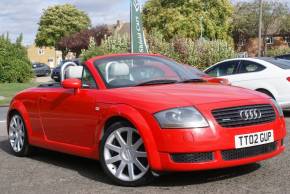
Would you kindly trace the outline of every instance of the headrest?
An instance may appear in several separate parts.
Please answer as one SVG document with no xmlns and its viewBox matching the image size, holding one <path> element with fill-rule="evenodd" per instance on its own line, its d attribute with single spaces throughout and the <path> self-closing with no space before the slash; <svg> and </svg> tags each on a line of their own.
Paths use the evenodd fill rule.
<svg viewBox="0 0 290 194">
<path fill-rule="evenodd" d="M 65 71 L 65 75 L 66 79 L 73 78 L 80 79 L 82 78 L 83 66 L 69 66 Z"/>
<path fill-rule="evenodd" d="M 125 63 L 120 63 L 114 62 L 116 63 L 112 63 L 110 69 L 110 76 L 128 76 L 130 74 L 130 70 L 128 65 Z"/>
</svg>

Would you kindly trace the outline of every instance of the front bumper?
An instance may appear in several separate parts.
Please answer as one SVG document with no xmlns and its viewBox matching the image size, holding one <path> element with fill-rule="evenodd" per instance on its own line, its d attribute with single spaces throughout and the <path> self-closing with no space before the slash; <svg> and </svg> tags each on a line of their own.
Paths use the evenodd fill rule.
<svg viewBox="0 0 290 194">
<path fill-rule="evenodd" d="M 224 160 L 222 156 L 221 151 L 214 151 L 213 153 L 214 159 L 210 161 L 205 162 L 187 163 L 181 163 L 173 161 L 171 154 L 167 153 L 160 153 L 160 159 L 162 166 L 162 171 L 189 171 L 206 170 L 224 168 L 243 165 L 251 163 L 253 163 L 271 158 L 277 155 L 278 155 L 285 150 L 285 146 L 281 146 L 281 140 L 277 141 L 277 149 L 269 153 L 259 155 L 251 157 L 241 159 L 231 160 Z"/>
<path fill-rule="evenodd" d="M 158 171 L 189 171 L 213 169 L 223 168 L 242 165 L 252 163 L 271 158 L 279 154 L 285 150 L 285 146 L 281 143 L 286 135 L 286 127 L 284 118 L 278 116 L 277 110 L 275 110 L 277 117 L 273 122 L 259 124 L 248 126 L 229 128 L 225 128 L 219 125 L 211 113 L 211 110 L 224 106 L 221 104 L 217 104 L 211 105 L 207 104 L 202 106 L 197 107 L 209 121 L 210 127 L 206 128 L 184 129 L 160 129 L 158 123 L 154 119 L 150 122 L 155 130 L 151 130 L 154 132 L 155 142 L 158 152 L 154 158 L 149 158 L 149 162 L 152 169 Z M 271 151 L 230 160 L 225 160 L 222 156 L 222 152 L 229 150 L 235 150 L 235 136 L 238 135 L 253 133 L 266 131 L 269 130 L 274 130 L 274 140 L 276 143 L 276 147 Z M 184 154 L 205 153 L 209 152 L 213 153 L 213 159 L 205 162 L 177 162 L 173 160 L 172 155 L 179 154 Z M 243 102 L 232 102 L 232 104 L 228 104 L 228 107 L 241 106 L 246 104 Z M 247 105 L 268 103 L 270 102 L 262 102 L 253 100 L 255 101 L 247 101 Z"/>
</svg>

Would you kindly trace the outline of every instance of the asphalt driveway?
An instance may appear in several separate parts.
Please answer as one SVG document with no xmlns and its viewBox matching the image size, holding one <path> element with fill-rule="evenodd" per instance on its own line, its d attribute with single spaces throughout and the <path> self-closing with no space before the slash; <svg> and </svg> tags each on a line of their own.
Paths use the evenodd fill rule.
<svg viewBox="0 0 290 194">
<path fill-rule="evenodd" d="M 182 173 L 166 174 L 158 178 L 151 184 L 145 187 L 134 188 L 118 187 L 111 184 L 102 171 L 98 162 L 91 160 L 39 149 L 29 158 L 18 158 L 13 156 L 10 152 L 6 135 L 5 122 L 0 123 L 0 193 L 35 193 L 39 194 L 46 193 L 153 193 L 216 193 L 236 193 L 265 193 L 286 194 L 290 193 L 290 152 L 288 148 L 281 156 L 256 164 L 233 168 L 218 170 L 198 172 Z M 5 120 L 7 108 L 0 108 L 0 121 Z M 288 129 L 290 131 L 290 113 L 286 113 Z M 289 134 L 285 142 L 286 146 L 290 147 Z"/>
</svg>

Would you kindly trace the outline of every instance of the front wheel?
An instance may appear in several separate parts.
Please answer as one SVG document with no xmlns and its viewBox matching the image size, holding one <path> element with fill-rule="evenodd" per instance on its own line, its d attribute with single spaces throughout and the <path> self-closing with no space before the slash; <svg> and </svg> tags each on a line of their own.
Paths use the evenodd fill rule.
<svg viewBox="0 0 290 194">
<path fill-rule="evenodd" d="M 19 157 L 27 156 L 29 154 L 30 150 L 30 146 L 28 142 L 27 132 L 23 118 L 17 113 L 16 113 L 12 115 L 9 121 L 8 136 L 11 149 L 14 154 L 15 155 Z"/>
<path fill-rule="evenodd" d="M 113 181 L 119 185 L 126 186 L 138 186 L 146 184 L 151 180 L 152 180 L 153 176 L 149 168 L 149 165 L 147 159 L 147 154 L 144 147 L 143 141 L 139 134 L 137 130 L 129 124 L 123 122 L 119 122 L 110 126 L 108 130 L 106 131 L 101 143 L 100 158 L 101 165 L 105 172 Z"/>
</svg>

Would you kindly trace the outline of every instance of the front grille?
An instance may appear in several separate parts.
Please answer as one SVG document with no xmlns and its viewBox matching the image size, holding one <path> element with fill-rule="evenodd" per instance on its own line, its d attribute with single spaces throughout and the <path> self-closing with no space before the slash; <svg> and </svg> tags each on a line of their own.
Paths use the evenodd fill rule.
<svg viewBox="0 0 290 194">
<path fill-rule="evenodd" d="M 214 157 L 212 152 L 197 152 L 199 153 L 195 153 L 179 154 L 172 154 L 171 157 L 172 158 L 174 162 L 179 163 L 194 163 L 205 162 L 214 160 Z"/>
<path fill-rule="evenodd" d="M 273 142 L 273 143 L 266 144 L 252 147 L 238 149 L 228 150 L 222 151 L 222 156 L 223 160 L 228 160 L 226 161 L 233 160 L 241 159 L 245 158 L 252 157 L 268 153 L 275 151 L 277 148 L 277 142 Z"/>
<path fill-rule="evenodd" d="M 275 112 L 273 108 L 270 104 L 264 104 L 260 105 L 255 105 L 243 106 L 235 107 L 220 109 L 213 110 L 212 113 L 217 122 L 223 127 L 239 127 L 252 125 L 264 123 L 271 122 L 275 120 L 276 116 Z M 254 115 L 248 115 L 250 119 L 246 119 L 241 116 L 241 111 L 249 111 L 251 110 L 255 110 L 259 113 L 258 118 L 256 118 L 257 114 L 253 117 L 250 117 Z"/>
</svg>

